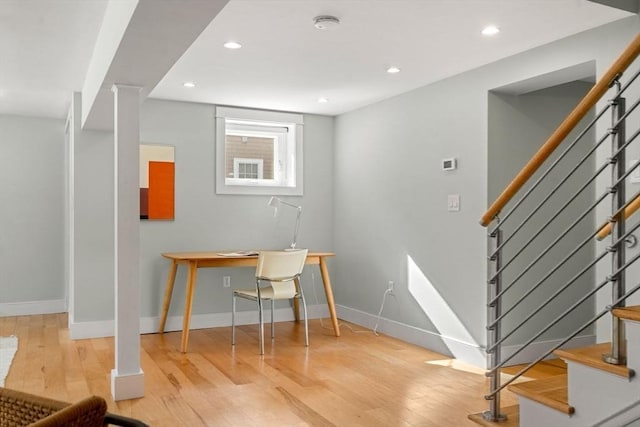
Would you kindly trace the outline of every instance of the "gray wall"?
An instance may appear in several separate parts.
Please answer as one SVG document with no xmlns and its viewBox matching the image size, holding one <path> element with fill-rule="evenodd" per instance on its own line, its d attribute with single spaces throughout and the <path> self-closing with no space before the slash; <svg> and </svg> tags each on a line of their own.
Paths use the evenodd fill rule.
<svg viewBox="0 0 640 427">
<path fill-rule="evenodd" d="M 336 280 L 335 293 L 338 304 L 373 314 L 377 313 L 388 280 L 395 280 L 397 297 L 385 306 L 385 317 L 438 334 L 433 318 L 423 312 L 407 291 L 407 255 L 411 256 L 446 304 L 477 343 L 485 343 L 485 311 L 486 249 L 485 230 L 477 224 L 487 206 L 488 166 L 487 146 L 488 93 L 493 89 L 594 60 L 599 75 L 638 33 L 638 19 L 634 17 L 537 48 L 337 117 L 335 144 L 335 216 Z M 439 162 L 445 157 L 457 157 L 460 169 L 452 173 L 442 173 Z M 446 208 L 447 194 L 461 194 L 461 212 L 449 213 Z"/>
<path fill-rule="evenodd" d="M 336 118 L 335 159 L 335 243 L 337 256 L 336 285 L 334 290 L 338 304 L 373 314 L 377 313 L 389 280 L 395 281 L 396 297 L 385 304 L 384 317 L 406 324 L 439 333 L 432 319 L 423 312 L 408 292 L 407 273 L 408 256 L 412 258 L 463 325 L 479 343 L 484 335 L 479 320 L 484 318 L 484 230 L 476 224 L 486 199 L 486 91 L 471 74 L 468 78 L 449 79 L 341 116 Z M 461 211 L 447 213 L 447 194 L 460 194 Z M 459 170 L 445 173 L 441 170 L 441 158 L 457 157 Z"/>
<path fill-rule="evenodd" d="M 638 19 L 634 17 L 529 51 L 334 118 L 305 115 L 305 196 L 294 199 L 304 206 L 299 244 L 317 250 L 336 250 L 337 256 L 330 264 L 337 304 L 376 315 L 389 279 L 396 282 L 396 298 L 387 300 L 384 317 L 438 334 L 438 329 L 407 291 L 407 264 L 409 255 L 444 300 L 444 305 L 479 344 L 484 343 L 486 256 L 485 230 L 476 223 L 488 204 L 488 94 L 492 89 L 593 60 L 600 75 L 639 30 Z M 141 141 L 176 145 L 176 221 L 141 223 L 141 257 L 142 317 L 157 317 L 169 263 L 158 255 L 164 251 L 285 247 L 290 231 L 290 218 L 274 218 L 265 197 L 216 195 L 214 191 L 214 106 L 150 100 L 142 104 Z M 3 143 L 3 184 L 5 232 L 2 237 L 3 263 L 11 288 L 2 286 L 2 300 L 19 302 L 63 298 L 63 165 L 64 137 L 62 121 L 4 117 L 0 127 Z M 75 200 L 76 252 L 76 322 L 105 320 L 113 318 L 112 235 L 112 137 L 110 133 L 82 132 L 76 142 Z M 200 273 L 194 313 L 228 312 L 229 291 L 220 287 L 222 275 L 231 275 L 233 286 L 250 278 L 251 271 L 210 270 Z M 447 194 L 461 195 L 461 212 L 448 213 L 446 207 Z M 445 174 L 440 169 L 441 158 L 457 157 L 459 170 Z M 183 287 L 178 285 L 171 312 L 178 315 L 182 310 Z M 47 268 L 34 269 L 26 258 L 36 250 Z M 29 197 L 29 182 L 35 178 L 43 190 Z M 30 169 L 30 155 L 39 160 L 36 168 Z M 177 284 L 185 282 L 184 273 L 179 273 Z M 36 145 L 20 146 L 22 139 Z M 307 276 L 304 281 L 306 287 L 313 281 Z M 320 291 L 319 275 L 314 278 Z"/>
<path fill-rule="evenodd" d="M 113 204 L 114 198 L 113 179 L 113 134 L 109 132 L 81 131 L 76 133 L 74 145 L 75 164 L 74 177 L 74 249 L 75 253 L 74 266 L 74 287 L 71 311 L 74 322 L 106 320 L 113 320 L 114 304 L 114 240 L 113 223 L 114 213 Z"/>
<path fill-rule="evenodd" d="M 154 317 L 159 315 L 169 263 L 159 253 L 172 251 L 259 248 L 280 248 L 288 246 L 295 218 L 293 210 L 280 209 L 277 218 L 267 205 L 268 197 L 216 195 L 214 177 L 214 106 L 153 100 L 147 100 L 141 108 L 141 141 L 174 145 L 176 149 L 176 221 L 141 221 L 141 267 L 142 317 Z M 0 125 L 3 147 L 0 158 L 1 163 L 3 208 L 0 212 L 4 229 L 1 237 L 3 284 L 0 288 L 0 304 L 61 301 L 66 297 L 64 217 L 65 143 L 64 122 L 60 120 L 1 116 Z M 71 310 L 74 323 L 112 320 L 114 307 L 113 238 L 113 136 L 111 132 L 85 131 L 77 129 L 74 143 L 73 206 L 75 259 L 73 275 L 75 284 Z M 333 135 L 333 117 L 304 115 L 305 196 L 287 199 L 304 206 L 298 245 L 320 251 L 332 251 Z M 221 287 L 222 275 L 231 275 L 233 287 L 252 282 L 250 269 L 212 269 L 199 272 L 199 282 L 193 314 L 230 312 L 230 290 Z M 314 266 L 305 271 L 303 282 L 311 303 L 325 302 L 319 273 Z M 180 314 L 183 309 L 185 274 L 179 271 L 171 313 Z"/>
<path fill-rule="evenodd" d="M 592 211 L 520 278 L 515 280 L 531 263 L 594 202 L 594 184 L 587 188 L 538 234 L 540 230 L 557 212 L 592 176 L 595 163 L 594 155 L 590 156 L 574 174 L 538 211 L 535 217 L 512 238 L 513 232 L 588 152 L 594 145 L 594 132 L 590 132 L 570 151 L 510 217 L 505 219 L 502 228 L 510 241 L 504 245 L 503 258 L 504 271 L 502 277 L 504 287 L 510 286 L 504 297 L 504 309 L 509 308 L 536 284 L 540 283 L 539 288 L 529 295 L 504 320 L 502 332 L 504 337 L 552 294 L 593 260 L 595 243 L 592 239 L 549 278 L 540 282 L 566 255 L 595 232 L 595 212 Z M 580 101 L 593 85 L 583 82 L 576 81 L 520 95 L 493 93 L 489 95 L 488 128 L 488 203 L 493 202 L 514 177 L 534 155 L 541 145 Z M 593 267 L 558 297 L 556 301 L 533 317 L 526 326 L 518 329 L 506 343 L 522 343 L 594 287 L 595 271 Z M 576 325 L 584 323 L 594 315 L 594 298 L 581 305 L 579 309 L 542 336 L 539 340 L 563 338 L 573 332 Z M 535 182 L 564 149 L 593 118 L 591 113 L 567 139 L 530 182 Z M 504 210 L 506 216 L 519 197 Z M 587 329 L 582 335 L 591 334 L 593 329 Z M 527 248 L 516 256 L 523 246 Z M 532 186 L 526 185 L 524 192 Z"/>
<path fill-rule="evenodd" d="M 0 116 L 0 201 L 0 223 L 2 227 L 0 234 L 0 303 L 31 302 L 46 300 L 62 300 L 65 294 L 64 281 L 64 121 L 13 116 Z"/>
<path fill-rule="evenodd" d="M 267 206 L 268 197 L 215 195 L 214 169 L 215 139 L 215 105 L 148 100 L 141 106 L 141 142 L 175 145 L 176 176 L 175 181 L 175 221 L 141 221 L 141 317 L 155 317 L 159 315 L 170 262 L 160 256 L 162 252 L 282 248 L 288 246 L 295 218 L 290 211 L 282 208 L 274 218 L 273 209 Z M 108 320 L 113 318 L 113 196 L 112 133 L 82 132 L 76 144 L 76 228 L 75 322 Z M 333 118 L 324 116 L 304 115 L 305 196 L 287 199 L 304 206 L 298 245 L 318 251 L 332 251 L 332 150 Z M 247 269 L 210 269 L 199 271 L 193 314 L 230 312 L 231 291 L 222 287 L 222 276 L 231 275 L 232 287 L 252 283 L 253 270 Z M 325 302 L 318 270 L 311 266 L 305 270 L 302 282 L 308 293 L 310 303 L 315 303 L 311 287 L 315 279 L 317 298 Z M 181 268 L 178 273 L 170 314 L 181 315 L 184 305 L 185 271 Z"/>
</svg>

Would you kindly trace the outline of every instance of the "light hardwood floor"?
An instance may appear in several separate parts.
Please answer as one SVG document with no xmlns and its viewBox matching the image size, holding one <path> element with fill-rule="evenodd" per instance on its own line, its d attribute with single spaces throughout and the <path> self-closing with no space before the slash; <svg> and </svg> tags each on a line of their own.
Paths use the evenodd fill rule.
<svg viewBox="0 0 640 427">
<path fill-rule="evenodd" d="M 230 327 L 190 331 L 189 353 L 179 353 L 180 333 L 150 334 L 141 336 L 141 359 L 145 377 L 145 398 L 116 402 L 110 398 L 110 372 L 113 366 L 114 339 L 108 338 L 73 341 L 69 339 L 66 314 L 0 318 L 0 336 L 15 334 L 19 337 L 19 348 L 6 381 L 6 387 L 72 402 L 93 393 L 107 398 L 110 411 L 141 419 L 153 426 L 469 426 L 476 425 L 467 419 L 468 414 L 486 410 L 487 404 L 482 397 L 486 390 L 486 380 L 482 372 L 467 372 L 445 356 L 342 322 L 342 337 L 335 337 L 328 321 L 311 320 L 310 325 L 310 348 L 304 348 L 303 326 L 292 322 L 277 323 L 275 345 L 267 342 L 263 358 L 258 353 L 256 325 L 238 327 L 236 348 L 230 346 Z M 511 392 L 502 396 L 503 406 L 517 403 Z"/>
</svg>

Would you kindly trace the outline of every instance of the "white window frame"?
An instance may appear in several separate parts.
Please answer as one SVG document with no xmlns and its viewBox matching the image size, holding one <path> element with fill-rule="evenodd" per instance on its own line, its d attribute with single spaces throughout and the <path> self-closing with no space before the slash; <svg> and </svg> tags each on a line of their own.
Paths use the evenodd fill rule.
<svg viewBox="0 0 640 427">
<path fill-rule="evenodd" d="M 275 195 L 303 195 L 303 116 L 298 114 L 224 107 L 216 107 L 216 194 Z M 278 139 L 274 151 L 274 179 L 264 180 L 240 179 L 225 177 L 225 148 L 226 134 L 234 134 L 260 136 Z"/>
<path fill-rule="evenodd" d="M 243 158 L 236 157 L 234 160 L 234 165 L 233 169 L 234 173 L 234 177 L 231 179 L 244 181 L 251 180 L 255 180 L 251 178 L 239 178 L 239 172 L 240 164 L 246 164 L 257 165 L 257 175 L 258 175 L 256 179 L 261 180 L 263 179 L 263 159 L 249 158 Z M 227 179 L 230 179 L 228 176 Z"/>
</svg>

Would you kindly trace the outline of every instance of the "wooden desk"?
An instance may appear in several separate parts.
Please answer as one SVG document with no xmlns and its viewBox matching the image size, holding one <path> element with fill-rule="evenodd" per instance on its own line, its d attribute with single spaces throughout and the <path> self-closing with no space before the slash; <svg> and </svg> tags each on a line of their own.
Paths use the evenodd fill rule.
<svg viewBox="0 0 640 427">
<path fill-rule="evenodd" d="M 258 256 L 228 256 L 213 252 L 182 252 L 180 253 L 163 253 L 162 256 L 171 260 L 172 262 L 167 281 L 159 329 L 160 334 L 164 332 L 172 295 L 178 265 L 187 265 L 188 269 L 181 347 L 183 354 L 187 349 L 190 321 L 198 268 L 243 267 L 256 267 Z M 335 253 L 319 253 L 309 252 L 305 264 L 319 265 L 324 286 L 328 306 L 334 330 L 336 336 L 340 336 L 340 332 L 331 285 L 325 258 L 335 256 Z M 296 310 L 296 320 L 298 315 Z"/>
</svg>

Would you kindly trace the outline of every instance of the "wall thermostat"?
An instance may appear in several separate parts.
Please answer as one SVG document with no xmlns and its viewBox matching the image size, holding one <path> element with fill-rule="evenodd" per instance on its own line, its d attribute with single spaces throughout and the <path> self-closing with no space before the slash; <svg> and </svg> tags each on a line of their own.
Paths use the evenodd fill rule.
<svg viewBox="0 0 640 427">
<path fill-rule="evenodd" d="M 442 170 L 447 171 L 455 170 L 457 167 L 457 163 L 455 158 L 448 158 L 442 160 Z"/>
</svg>

